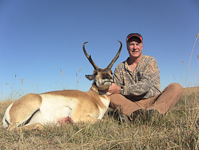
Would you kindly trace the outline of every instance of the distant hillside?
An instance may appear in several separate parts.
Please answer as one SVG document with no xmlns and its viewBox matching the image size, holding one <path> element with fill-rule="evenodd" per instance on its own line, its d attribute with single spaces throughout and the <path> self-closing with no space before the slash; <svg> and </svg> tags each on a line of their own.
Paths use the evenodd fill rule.
<svg viewBox="0 0 199 150">
<path fill-rule="evenodd" d="M 184 88 L 184 94 L 191 95 L 189 94 L 195 93 L 199 93 L 199 87 L 191 87 L 187 88 Z"/>
</svg>

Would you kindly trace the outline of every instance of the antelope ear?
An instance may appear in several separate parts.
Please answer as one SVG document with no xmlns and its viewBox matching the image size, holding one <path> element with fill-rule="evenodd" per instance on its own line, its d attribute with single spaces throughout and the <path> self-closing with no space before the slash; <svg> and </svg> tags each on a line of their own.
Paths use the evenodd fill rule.
<svg viewBox="0 0 199 150">
<path fill-rule="evenodd" d="M 89 80 L 94 80 L 95 79 L 95 75 L 85 75 L 85 77 Z"/>
</svg>

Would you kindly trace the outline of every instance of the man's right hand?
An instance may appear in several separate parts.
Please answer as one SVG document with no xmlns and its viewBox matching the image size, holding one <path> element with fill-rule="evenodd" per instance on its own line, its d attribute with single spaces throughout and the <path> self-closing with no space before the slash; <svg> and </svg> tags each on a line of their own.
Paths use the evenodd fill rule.
<svg viewBox="0 0 199 150">
<path fill-rule="evenodd" d="M 120 94 L 121 87 L 114 83 L 111 83 L 113 84 L 109 87 L 109 91 L 108 89 L 109 94 L 106 95 L 116 94 Z"/>
</svg>

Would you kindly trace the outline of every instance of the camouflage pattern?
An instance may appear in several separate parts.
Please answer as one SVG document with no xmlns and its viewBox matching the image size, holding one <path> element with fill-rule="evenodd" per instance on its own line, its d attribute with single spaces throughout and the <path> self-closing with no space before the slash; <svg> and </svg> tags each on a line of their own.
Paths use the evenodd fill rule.
<svg viewBox="0 0 199 150">
<path fill-rule="evenodd" d="M 119 64 L 116 68 L 114 72 L 114 83 L 124 88 L 124 96 L 130 99 L 138 100 L 142 99 L 146 99 L 154 96 L 161 93 L 160 82 L 160 73 L 156 59 L 153 57 L 145 55 L 144 54 L 133 72 L 129 70 L 127 61 L 129 58 L 125 61 Z"/>
</svg>

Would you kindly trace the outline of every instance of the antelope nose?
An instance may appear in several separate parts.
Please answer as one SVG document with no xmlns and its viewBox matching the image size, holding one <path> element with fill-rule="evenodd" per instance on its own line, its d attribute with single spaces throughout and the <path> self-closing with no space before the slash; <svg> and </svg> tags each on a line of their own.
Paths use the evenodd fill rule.
<svg viewBox="0 0 199 150">
<path fill-rule="evenodd" d="M 113 78 L 109 75 L 108 74 L 108 79 L 112 79 Z"/>
<path fill-rule="evenodd" d="M 102 77 L 102 79 L 112 79 L 112 77 L 108 74 L 104 74 Z"/>
</svg>

